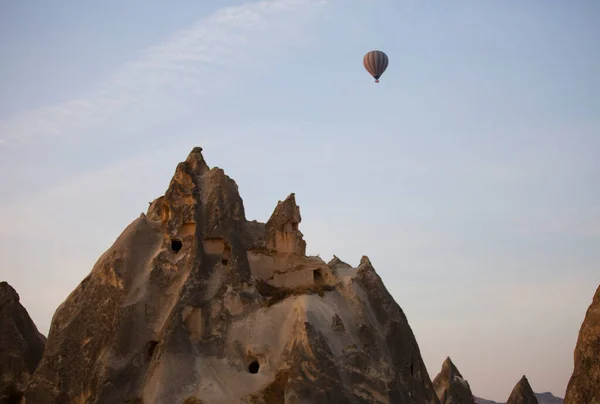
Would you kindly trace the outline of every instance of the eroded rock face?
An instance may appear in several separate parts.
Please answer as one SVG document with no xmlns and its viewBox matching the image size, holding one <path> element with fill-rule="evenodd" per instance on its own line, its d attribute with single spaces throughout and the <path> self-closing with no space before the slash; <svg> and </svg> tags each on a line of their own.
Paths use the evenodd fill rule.
<svg viewBox="0 0 600 404">
<path fill-rule="evenodd" d="M 336 258 L 329 263 L 305 255 L 306 245 L 298 228 L 301 216 L 293 194 L 278 204 L 267 224 L 247 220 L 237 186 L 220 168 L 209 169 L 198 147 L 193 150 L 185 162 L 180 163 L 165 195 L 153 201 L 147 212 L 130 224 L 54 314 L 45 354 L 25 395 L 27 404 L 90 403 L 187 403 L 221 404 L 238 403 L 438 403 L 414 336 L 402 310 L 391 297 L 366 256 L 356 269 Z"/>
<path fill-rule="evenodd" d="M 447 357 L 443 364 L 440 372 L 433 381 L 433 386 L 441 404 L 476 404 L 469 385 L 460 373 L 449 357 Z"/>
<path fill-rule="evenodd" d="M 46 339 L 38 330 L 25 308 L 21 305 L 18 293 L 6 282 L 0 282 L 0 404 L 6 404 L 19 403 L 22 394 L 30 378 L 37 366 L 42 356 L 45 347 Z"/>
<path fill-rule="evenodd" d="M 513 389 L 508 399 L 507 404 L 538 404 L 538 401 L 525 375 L 522 376 L 522 377 Z"/>
<path fill-rule="evenodd" d="M 574 354 L 574 370 L 567 387 L 565 398 L 564 400 L 566 404 L 576 404 L 581 403 L 600 404 L 600 286 L 599 286 L 588 309 L 580 330 Z"/>
</svg>

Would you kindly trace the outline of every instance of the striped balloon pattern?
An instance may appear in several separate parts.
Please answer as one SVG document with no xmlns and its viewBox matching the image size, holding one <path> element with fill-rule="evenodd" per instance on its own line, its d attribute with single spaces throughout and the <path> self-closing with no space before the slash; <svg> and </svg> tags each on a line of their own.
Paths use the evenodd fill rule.
<svg viewBox="0 0 600 404">
<path fill-rule="evenodd" d="M 365 68 L 374 78 L 376 83 L 378 83 L 381 76 L 384 73 L 388 66 L 389 60 L 387 55 L 383 51 L 377 50 L 373 50 L 364 55 L 363 64 Z"/>
</svg>

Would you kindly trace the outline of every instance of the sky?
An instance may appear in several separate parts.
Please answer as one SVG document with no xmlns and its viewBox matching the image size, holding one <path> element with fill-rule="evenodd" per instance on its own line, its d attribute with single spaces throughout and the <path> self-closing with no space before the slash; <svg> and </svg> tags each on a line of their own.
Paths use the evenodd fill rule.
<svg viewBox="0 0 600 404">
<path fill-rule="evenodd" d="M 30 0 L 0 1 L 0 219 L 0 279 L 10 283 L 42 333 L 47 334 L 54 311 L 89 272 L 126 226 L 148 208 L 148 203 L 165 192 L 177 165 L 196 146 L 202 146 L 208 165 L 222 167 L 237 183 L 249 218 L 266 222 L 278 202 L 294 191 L 302 216 L 301 228 L 310 254 L 329 260 L 334 254 L 355 267 L 366 254 L 409 320 L 432 380 L 449 355 L 478 396 L 504 402 L 522 375 L 526 375 L 535 391 L 563 396 L 573 368 L 573 352 L 581 323 L 600 280 L 600 68 L 600 3 L 594 0 L 567 1 L 287 0 L 271 1 L 107 0 L 94 2 Z M 377 85 L 361 65 L 365 53 L 375 48 L 386 52 L 391 63 Z"/>
</svg>

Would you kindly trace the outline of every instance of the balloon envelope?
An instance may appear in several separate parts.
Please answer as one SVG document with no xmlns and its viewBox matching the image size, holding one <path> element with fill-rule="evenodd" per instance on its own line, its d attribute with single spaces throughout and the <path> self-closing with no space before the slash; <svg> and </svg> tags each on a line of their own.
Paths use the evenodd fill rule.
<svg viewBox="0 0 600 404">
<path fill-rule="evenodd" d="M 375 78 L 375 82 L 379 82 L 379 79 L 388 67 L 389 60 L 387 55 L 383 52 L 379 50 L 374 50 L 369 52 L 364 56 L 363 60 L 363 64 L 366 70 Z"/>
</svg>

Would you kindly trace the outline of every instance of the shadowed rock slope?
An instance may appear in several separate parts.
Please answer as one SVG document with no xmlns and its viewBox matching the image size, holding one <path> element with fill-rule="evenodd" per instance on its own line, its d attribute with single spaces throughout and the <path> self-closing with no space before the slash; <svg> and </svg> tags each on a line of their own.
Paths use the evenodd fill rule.
<svg viewBox="0 0 600 404">
<path fill-rule="evenodd" d="M 0 404 L 11 404 L 19 402 L 26 385 L 37 366 L 42 356 L 45 347 L 46 339 L 38 330 L 25 308 L 21 305 L 18 293 L 6 282 L 0 282 Z"/>
<path fill-rule="evenodd" d="M 538 401 L 525 375 L 522 377 L 513 389 L 508 399 L 507 404 L 538 404 Z"/>
<path fill-rule="evenodd" d="M 574 370 L 568 384 L 564 401 L 567 404 L 577 404 L 581 403 L 594 404 L 600 404 L 600 286 L 599 286 L 587 311 L 579 333 L 574 354 Z"/>
<path fill-rule="evenodd" d="M 236 183 L 219 168 L 208 168 L 199 148 L 195 148 L 184 162 L 179 164 L 165 194 L 152 202 L 148 210 L 128 226 L 56 312 L 52 321 L 46 351 L 25 395 L 27 404 L 108 403 L 228 404 L 233 403 L 439 403 L 406 316 L 388 292 L 368 258 L 363 256 L 358 267 L 352 267 L 335 257 L 330 263 L 305 254 L 306 244 L 298 227 L 302 219 L 293 194 L 278 204 L 268 222 L 247 221 Z"/>
<path fill-rule="evenodd" d="M 467 381 L 463 377 L 449 357 L 447 357 L 443 364 L 440 372 L 433 381 L 433 385 L 437 396 L 441 404 L 476 404 L 469 385 Z"/>
</svg>

